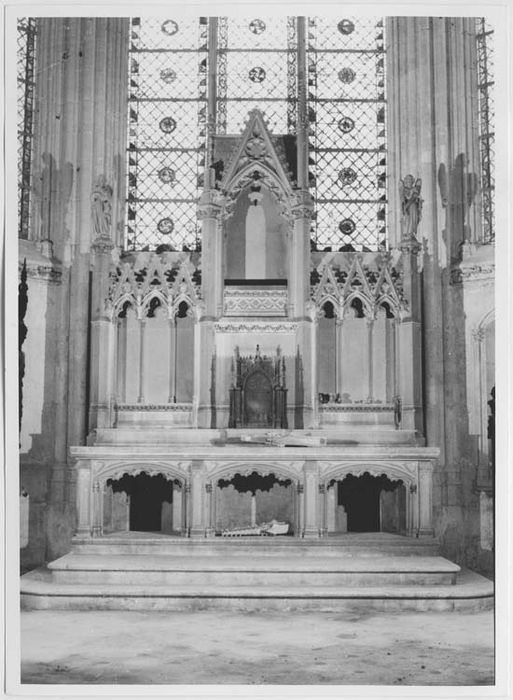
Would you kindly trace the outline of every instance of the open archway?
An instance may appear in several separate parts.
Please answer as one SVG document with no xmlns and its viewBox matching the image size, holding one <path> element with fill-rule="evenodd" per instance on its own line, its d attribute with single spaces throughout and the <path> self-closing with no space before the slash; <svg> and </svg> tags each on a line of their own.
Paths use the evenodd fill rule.
<svg viewBox="0 0 513 700">
<path fill-rule="evenodd" d="M 151 475 L 145 472 L 134 474 L 125 474 L 118 478 L 108 478 L 105 484 L 103 503 L 103 529 L 105 533 L 121 531 L 161 533 L 170 534 L 175 531 L 181 531 L 181 517 L 182 508 L 181 499 L 181 483 L 177 480 L 167 480 L 163 474 L 155 474 Z"/>
</svg>

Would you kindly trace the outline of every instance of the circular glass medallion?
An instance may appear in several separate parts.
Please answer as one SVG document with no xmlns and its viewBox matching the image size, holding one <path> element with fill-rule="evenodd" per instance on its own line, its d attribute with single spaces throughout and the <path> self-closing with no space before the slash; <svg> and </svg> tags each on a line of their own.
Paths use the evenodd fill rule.
<svg viewBox="0 0 513 700">
<path fill-rule="evenodd" d="M 175 182 L 175 171 L 167 166 L 159 170 L 158 175 L 159 178 L 163 183 L 168 184 Z"/>
<path fill-rule="evenodd" d="M 343 235 L 350 235 L 355 231 L 356 227 L 355 222 L 351 219 L 343 219 L 339 224 L 339 229 Z"/>
<path fill-rule="evenodd" d="M 264 32 L 266 28 L 266 25 L 264 21 L 260 19 L 255 19 L 250 22 L 249 27 L 250 31 L 255 34 L 260 34 Z"/>
<path fill-rule="evenodd" d="M 266 77 L 266 71 L 261 67 L 257 66 L 252 68 L 249 72 L 249 78 L 252 82 L 256 83 L 260 83 L 264 81 Z"/>
<path fill-rule="evenodd" d="M 165 133 L 170 133 L 174 131 L 176 127 L 176 123 L 174 119 L 171 117 L 166 117 L 161 120 L 159 125 L 161 130 Z"/>
<path fill-rule="evenodd" d="M 171 36 L 177 33 L 179 28 L 177 23 L 173 20 L 166 20 L 161 26 L 161 28 L 162 32 L 170 36 Z"/>
<path fill-rule="evenodd" d="M 158 222 L 157 227 L 159 232 L 164 235 L 170 235 L 174 229 L 174 224 L 171 218 L 163 218 Z"/>
<path fill-rule="evenodd" d="M 339 22 L 337 26 L 340 33 L 344 35 L 348 35 L 352 33 L 354 31 L 355 27 L 354 23 L 348 19 L 344 19 Z"/>
<path fill-rule="evenodd" d="M 160 71 L 160 77 L 162 81 L 168 84 L 173 83 L 176 79 L 176 75 L 175 71 L 170 68 L 165 68 Z"/>
<path fill-rule="evenodd" d="M 338 77 L 341 82 L 347 84 L 353 82 L 356 76 L 355 71 L 350 68 L 345 67 L 341 69 L 338 73 Z"/>
<path fill-rule="evenodd" d="M 355 182 L 357 178 L 357 174 L 351 167 L 346 167 L 339 171 L 339 181 L 341 185 L 349 185 Z"/>
<path fill-rule="evenodd" d="M 349 117 L 345 116 L 339 120 L 338 125 L 339 130 L 344 133 L 348 133 L 352 131 L 353 130 L 355 125 L 354 120 Z"/>
</svg>

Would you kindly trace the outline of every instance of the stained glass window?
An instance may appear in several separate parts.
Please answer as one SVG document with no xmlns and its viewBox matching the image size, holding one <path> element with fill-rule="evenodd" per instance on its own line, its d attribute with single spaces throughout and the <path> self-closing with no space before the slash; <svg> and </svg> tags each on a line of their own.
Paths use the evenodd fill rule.
<svg viewBox="0 0 513 700">
<path fill-rule="evenodd" d="M 485 18 L 477 18 L 476 23 L 476 31 L 478 74 L 480 145 L 482 188 L 483 239 L 486 243 L 495 239 L 494 208 L 495 174 L 494 169 L 495 147 L 495 128 L 494 121 L 495 115 L 494 92 L 494 62 L 493 29 Z"/>
<path fill-rule="evenodd" d="M 319 251 L 329 246 L 334 249 L 376 250 L 386 240 L 386 130 L 384 29 L 382 20 L 367 18 L 346 18 L 338 19 L 314 17 L 309 19 L 308 34 L 308 59 L 311 135 L 310 148 L 312 165 L 310 178 L 315 195 L 317 216 L 313 226 L 312 237 Z"/>
<path fill-rule="evenodd" d="M 261 110 L 273 135 L 296 134 L 298 99 L 298 55 L 297 18 L 291 17 L 218 17 L 216 46 L 208 47 L 209 19 L 132 19 L 128 165 L 129 169 L 127 247 L 134 250 L 166 243 L 174 249 L 193 248 L 199 243 L 200 231 L 195 208 L 203 178 L 209 59 L 215 63 L 216 134 L 241 135 L 252 109 Z M 312 240 L 317 248 L 349 246 L 357 250 L 378 248 L 386 237 L 385 76 L 383 22 L 366 18 L 308 18 L 307 22 L 308 108 L 310 123 L 310 181 L 316 204 L 316 217 L 312 224 Z"/>
<path fill-rule="evenodd" d="M 199 224 L 196 217 L 196 203 L 201 187 L 206 115 L 207 23 L 205 18 L 180 19 L 134 18 L 131 22 L 131 34 L 129 84 L 128 206 L 127 248 L 133 250 L 152 248 L 165 243 L 173 250 L 194 249 L 199 241 Z"/>
<path fill-rule="evenodd" d="M 30 206 L 31 166 L 31 157 L 33 130 L 34 72 L 35 64 L 36 18 L 19 18 L 17 26 L 17 109 L 18 131 L 18 204 L 19 238 L 29 238 Z"/>
<path fill-rule="evenodd" d="M 271 132 L 275 134 L 294 133 L 296 121 L 296 53 L 297 46 L 295 18 L 277 17 L 241 18 L 220 18 L 217 59 L 218 78 L 217 97 L 217 132 L 221 134 L 238 134 L 243 130 L 250 111 L 257 108 L 263 112 Z"/>
</svg>

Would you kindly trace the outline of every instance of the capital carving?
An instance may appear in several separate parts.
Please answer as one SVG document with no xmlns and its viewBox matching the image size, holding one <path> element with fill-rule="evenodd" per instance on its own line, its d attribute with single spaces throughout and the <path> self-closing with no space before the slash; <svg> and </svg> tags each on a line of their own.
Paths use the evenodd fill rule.
<svg viewBox="0 0 513 700">
<path fill-rule="evenodd" d="M 422 247 L 415 235 L 410 235 L 401 239 L 399 247 L 401 252 L 409 254 L 417 255 L 421 251 Z"/>
<path fill-rule="evenodd" d="M 114 244 L 109 236 L 105 235 L 100 235 L 94 239 L 91 247 L 94 252 L 101 255 L 109 255 L 114 248 Z"/>
<path fill-rule="evenodd" d="M 291 209 L 292 215 L 294 219 L 309 219 L 313 217 L 314 209 L 313 198 L 307 190 L 300 190 L 295 192 L 292 199 Z"/>
<path fill-rule="evenodd" d="M 485 329 L 481 326 L 478 327 L 473 329 L 472 332 L 472 338 L 476 343 L 480 343 L 484 340 L 485 334 Z"/>
<path fill-rule="evenodd" d="M 213 189 L 204 191 L 199 200 L 197 210 L 197 215 L 200 220 L 207 219 L 216 219 L 220 218 L 223 208 L 223 198 L 217 190 Z"/>
</svg>

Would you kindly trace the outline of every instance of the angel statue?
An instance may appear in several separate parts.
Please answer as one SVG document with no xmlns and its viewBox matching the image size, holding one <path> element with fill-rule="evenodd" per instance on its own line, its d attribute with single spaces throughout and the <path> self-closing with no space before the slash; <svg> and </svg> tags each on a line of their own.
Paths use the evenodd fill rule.
<svg viewBox="0 0 513 700">
<path fill-rule="evenodd" d="M 422 206 L 423 201 L 420 195 L 421 187 L 422 182 L 420 178 L 416 179 L 410 174 L 405 176 L 403 180 L 400 180 L 399 189 L 402 215 L 401 219 L 402 225 L 402 236 L 405 238 L 416 237 L 418 225 L 421 218 Z"/>
<path fill-rule="evenodd" d="M 112 203 L 112 188 L 108 185 L 104 176 L 100 176 L 95 185 L 91 198 L 91 211 L 93 231 L 94 237 L 100 236 L 105 237 L 110 237 L 111 233 Z"/>
</svg>

